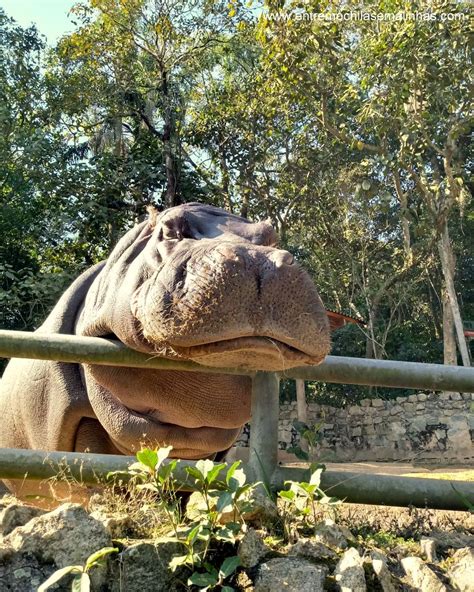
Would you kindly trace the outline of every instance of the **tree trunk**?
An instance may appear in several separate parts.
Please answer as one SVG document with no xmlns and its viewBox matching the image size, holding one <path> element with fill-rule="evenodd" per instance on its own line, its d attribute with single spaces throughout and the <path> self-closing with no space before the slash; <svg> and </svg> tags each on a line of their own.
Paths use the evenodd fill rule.
<svg viewBox="0 0 474 592">
<path fill-rule="evenodd" d="M 438 293 L 432 285 L 430 281 L 426 281 L 427 291 L 427 295 L 431 313 L 431 317 L 433 324 L 436 338 L 439 339 L 443 336 L 443 322 L 440 316 L 438 303 L 439 305 Z"/>
<path fill-rule="evenodd" d="M 399 171 L 395 170 L 393 173 L 393 177 L 396 191 L 401 207 L 401 213 L 400 217 L 403 236 L 404 249 L 408 262 L 411 263 L 413 256 L 411 246 L 409 223 L 407 216 L 408 206 L 407 194 L 403 191 L 401 183 Z"/>
<path fill-rule="evenodd" d="M 307 424 L 308 420 L 307 406 L 305 394 L 305 381 L 301 379 L 295 379 L 296 385 L 297 409 L 297 414 L 298 420 Z M 300 442 L 300 447 L 307 452 L 308 448 L 307 441 L 303 439 Z"/>
<path fill-rule="evenodd" d="M 225 207 L 229 212 L 233 211 L 232 207 L 232 203 L 230 193 L 230 176 L 227 164 L 227 160 L 225 151 L 220 148 L 219 155 L 221 174 L 222 179 L 221 183 Z"/>
<path fill-rule="evenodd" d="M 450 239 L 447 220 L 445 220 L 441 229 L 440 238 L 438 243 L 438 247 L 444 280 L 456 332 L 457 342 L 464 366 L 470 367 L 470 358 L 464 333 L 463 325 L 458 301 L 454 283 L 455 264 L 454 255 Z"/>
<path fill-rule="evenodd" d="M 378 313 L 380 299 L 377 295 L 377 297 L 373 299 L 378 301 L 372 304 L 372 308 L 368 310 L 368 317 L 366 337 L 366 353 L 365 357 L 368 359 L 379 359 L 379 349 L 378 344 L 375 338 L 375 325 Z"/>
<path fill-rule="evenodd" d="M 444 357 L 444 364 L 449 365 L 457 365 L 457 358 L 454 320 L 448 294 L 444 289 L 442 302 L 443 304 L 443 335 Z"/>
<path fill-rule="evenodd" d="M 161 89 L 164 108 L 163 116 L 164 118 L 164 126 L 162 139 L 167 183 L 165 197 L 165 203 L 166 207 L 172 207 L 178 204 L 177 194 L 178 192 L 178 179 L 176 157 L 174 151 L 175 131 L 175 125 L 174 116 L 169 89 L 168 78 L 167 71 L 161 70 L 161 80 L 162 84 Z"/>
</svg>

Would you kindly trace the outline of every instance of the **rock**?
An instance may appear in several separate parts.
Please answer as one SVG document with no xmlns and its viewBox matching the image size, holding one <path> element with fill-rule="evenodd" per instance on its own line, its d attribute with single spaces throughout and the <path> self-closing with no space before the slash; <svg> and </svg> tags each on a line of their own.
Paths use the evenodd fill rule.
<svg viewBox="0 0 474 592">
<path fill-rule="evenodd" d="M 97 520 L 101 522 L 111 538 L 121 538 L 125 536 L 127 531 L 131 528 L 131 518 L 126 514 L 109 515 L 99 510 L 94 510 L 90 515 Z"/>
<path fill-rule="evenodd" d="M 241 565 L 246 568 L 251 568 L 257 565 L 262 558 L 267 554 L 270 549 L 266 546 L 258 532 L 252 528 L 249 528 L 240 542 L 238 549 L 238 555 L 241 561 Z"/>
<path fill-rule="evenodd" d="M 90 516 L 83 507 L 77 504 L 68 503 L 60 506 L 54 510 L 33 518 L 24 525 L 16 528 L 9 534 L 4 537 L 3 542 L 4 555 L 8 556 L 11 561 L 15 562 L 17 555 L 32 555 L 41 563 L 54 563 L 55 569 L 71 565 L 84 565 L 89 556 L 102 548 L 111 546 L 111 538 L 101 523 Z M 95 588 L 100 586 L 105 578 L 105 568 L 95 568 L 90 574 Z M 28 568 L 29 564 L 25 562 L 23 569 Z"/>
<path fill-rule="evenodd" d="M 325 520 L 324 524 L 316 525 L 314 537 L 316 541 L 332 548 L 346 549 L 348 545 L 348 540 L 355 543 L 355 539 L 347 528 L 337 525 L 331 520 Z"/>
<path fill-rule="evenodd" d="M 421 592 L 447 592 L 447 588 L 445 586 L 432 570 L 419 557 L 413 556 L 402 558 L 401 563 L 412 585 Z"/>
<path fill-rule="evenodd" d="M 320 542 L 314 541 L 311 539 L 304 539 L 302 538 L 292 545 L 288 553 L 289 556 L 297 556 L 315 560 L 322 559 L 334 559 L 339 556 L 329 547 Z"/>
<path fill-rule="evenodd" d="M 255 581 L 254 592 L 323 592 L 325 579 L 327 572 L 326 566 L 316 565 L 307 560 L 296 558 L 276 558 L 260 565 L 258 571 Z"/>
<path fill-rule="evenodd" d="M 437 545 L 436 540 L 432 538 L 421 538 L 420 543 L 420 547 L 421 553 L 425 556 L 428 561 L 433 563 L 437 561 L 436 549 Z"/>
<path fill-rule="evenodd" d="M 25 525 L 28 522 L 33 518 L 42 515 L 46 513 L 46 511 L 36 507 L 15 503 L 11 503 L 2 510 L 0 514 L 0 534 L 6 535 L 13 531 L 16 527 Z"/>
<path fill-rule="evenodd" d="M 449 548 L 460 549 L 468 547 L 474 547 L 474 535 L 460 532 L 452 532 L 437 530 L 433 530 L 430 535 L 436 542 L 438 547 L 445 549 Z"/>
<path fill-rule="evenodd" d="M 8 506 L 12 504 L 18 504 L 18 500 L 15 496 L 11 495 L 5 490 L 5 494 L 4 492 L 2 496 L 2 488 L 4 488 L 3 482 L 0 481 L 0 511 L 4 509 Z"/>
<path fill-rule="evenodd" d="M 365 592 L 367 588 L 366 586 L 365 573 L 363 565 L 363 561 L 357 549 L 353 548 L 349 548 L 344 554 L 336 566 L 334 574 L 339 588 L 342 592 Z"/>
<path fill-rule="evenodd" d="M 44 564 L 36 557 L 30 553 L 26 554 L 16 553 L 2 558 L 0 553 L 0 592 L 37 592 L 39 585 L 45 581 L 56 571 L 56 567 L 52 564 Z M 71 578 L 66 577 L 54 588 L 55 592 L 71 592 Z"/>
<path fill-rule="evenodd" d="M 174 592 L 178 587 L 178 580 L 183 577 L 184 568 L 179 568 L 173 573 L 169 567 L 169 563 L 173 557 L 185 554 L 184 547 L 179 543 L 159 539 L 153 542 L 139 542 L 128 547 L 118 557 L 119 561 L 112 565 L 111 592 Z"/>
<path fill-rule="evenodd" d="M 450 569 L 448 573 L 451 582 L 455 588 L 461 592 L 474 592 L 474 548 L 464 548 L 457 551 L 453 556 L 454 564 Z"/>
<path fill-rule="evenodd" d="M 373 570 L 376 575 L 383 592 L 396 592 L 400 589 L 394 578 L 390 572 L 387 565 L 387 557 L 381 552 L 377 550 L 373 550 L 371 553 L 371 557 Z"/>
</svg>

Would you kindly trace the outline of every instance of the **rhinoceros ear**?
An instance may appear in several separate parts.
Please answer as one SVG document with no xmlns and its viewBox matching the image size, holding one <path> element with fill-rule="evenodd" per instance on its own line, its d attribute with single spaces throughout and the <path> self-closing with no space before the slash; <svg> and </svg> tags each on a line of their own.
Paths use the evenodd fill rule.
<svg viewBox="0 0 474 592">
<path fill-rule="evenodd" d="M 152 205 L 148 205 L 146 208 L 148 215 L 148 222 L 153 229 L 156 225 L 157 220 L 159 212 L 156 207 Z"/>
</svg>

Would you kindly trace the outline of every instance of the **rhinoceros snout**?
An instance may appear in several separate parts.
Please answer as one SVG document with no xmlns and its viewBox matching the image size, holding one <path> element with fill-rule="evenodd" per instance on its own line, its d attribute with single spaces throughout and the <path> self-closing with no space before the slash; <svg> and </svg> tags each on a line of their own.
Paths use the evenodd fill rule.
<svg viewBox="0 0 474 592">
<path fill-rule="evenodd" d="M 138 308 L 144 335 L 149 341 L 159 344 L 164 343 L 184 357 L 212 365 L 241 365 L 275 369 L 321 361 L 329 351 L 329 329 L 325 310 L 310 277 L 294 260 L 293 256 L 285 250 L 241 242 L 209 241 L 200 241 L 194 253 L 187 252 L 185 265 L 176 257 L 164 267 L 163 271 L 144 292 L 145 296 Z"/>
</svg>

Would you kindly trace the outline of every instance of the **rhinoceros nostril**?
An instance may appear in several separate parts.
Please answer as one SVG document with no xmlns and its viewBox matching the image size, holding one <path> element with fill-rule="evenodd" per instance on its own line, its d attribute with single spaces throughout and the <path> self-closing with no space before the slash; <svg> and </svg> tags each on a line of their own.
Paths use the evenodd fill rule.
<svg viewBox="0 0 474 592">
<path fill-rule="evenodd" d="M 281 249 L 277 249 L 272 251 L 268 256 L 271 261 L 278 267 L 285 265 L 292 265 L 294 262 L 294 258 L 292 254 L 287 251 Z"/>
</svg>

